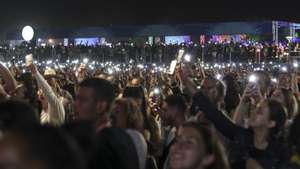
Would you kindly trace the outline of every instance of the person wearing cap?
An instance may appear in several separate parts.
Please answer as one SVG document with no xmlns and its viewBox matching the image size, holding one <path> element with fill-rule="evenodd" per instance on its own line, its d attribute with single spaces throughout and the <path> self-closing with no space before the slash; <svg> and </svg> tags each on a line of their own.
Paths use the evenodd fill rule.
<svg viewBox="0 0 300 169">
<path fill-rule="evenodd" d="M 40 95 L 40 99 L 42 102 L 41 123 L 42 124 L 48 124 L 56 126 L 59 126 L 63 124 L 65 120 L 65 112 L 63 104 L 62 99 L 59 98 L 57 94 L 54 90 L 45 79 L 39 72 L 34 64 L 30 64 L 28 68 L 32 71 L 31 72 L 36 79 L 39 87 L 41 90 L 39 91 Z M 56 75 L 56 72 L 52 69 L 46 69 L 45 73 L 44 74 L 45 77 L 52 77 Z M 52 83 L 54 81 L 52 80 L 48 82 Z"/>
</svg>

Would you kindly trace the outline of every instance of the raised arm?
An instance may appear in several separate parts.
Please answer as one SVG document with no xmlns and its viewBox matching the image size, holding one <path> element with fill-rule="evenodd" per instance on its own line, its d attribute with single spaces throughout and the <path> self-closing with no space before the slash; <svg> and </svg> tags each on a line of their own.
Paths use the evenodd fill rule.
<svg viewBox="0 0 300 169">
<path fill-rule="evenodd" d="M 202 66 L 200 66 L 200 69 L 201 75 L 203 79 L 206 78 L 206 75 L 204 70 Z"/>
<path fill-rule="evenodd" d="M 36 79 L 39 87 L 40 87 L 48 101 L 50 106 L 50 110 L 49 113 L 50 119 L 49 123 L 55 125 L 60 125 L 64 123 L 65 117 L 65 113 L 64 109 L 63 104 L 59 99 L 54 92 L 51 87 L 40 73 L 38 72 L 36 67 L 32 64 L 28 67 L 30 68 L 33 75 Z"/>
<path fill-rule="evenodd" d="M 185 86 L 186 88 L 192 96 L 193 95 L 197 92 L 197 87 L 196 85 L 190 77 L 189 77 L 192 73 L 192 71 L 185 67 L 181 68 L 180 69 L 177 73 L 176 72 L 178 78 L 180 82 L 181 87 L 181 91 Z"/>
<path fill-rule="evenodd" d="M 17 86 L 17 82 L 14 78 L 9 70 L 1 63 L 0 64 L 0 74 L 3 78 L 5 82 L 5 86 L 3 86 L 6 92 L 10 93 L 11 92 L 15 90 Z"/>
<path fill-rule="evenodd" d="M 244 121 L 245 117 L 249 117 L 249 116 L 255 109 L 257 104 L 259 103 L 266 98 L 266 95 L 263 95 L 261 92 L 259 85 L 248 84 L 241 99 L 240 103 L 237 108 L 236 110 L 233 118 L 236 124 L 242 126 L 240 127 L 245 127 L 245 125 Z"/>
<path fill-rule="evenodd" d="M 249 112 L 251 104 L 251 90 L 249 85 L 247 85 L 241 98 L 239 104 L 236 109 L 233 116 L 233 120 L 236 124 L 240 126 L 244 126 L 244 121 L 242 120 L 246 118 L 245 117 Z"/>
<path fill-rule="evenodd" d="M 205 115 L 206 118 L 213 123 L 217 130 L 223 134 L 226 137 L 232 140 L 234 140 L 236 135 L 242 132 L 246 132 L 244 131 L 247 130 L 235 124 L 225 115 L 215 107 L 213 105 L 206 96 L 205 96 L 200 92 L 199 92 L 195 94 L 193 101 L 197 103 L 193 103 L 197 106 L 198 111 L 202 111 Z"/>
</svg>

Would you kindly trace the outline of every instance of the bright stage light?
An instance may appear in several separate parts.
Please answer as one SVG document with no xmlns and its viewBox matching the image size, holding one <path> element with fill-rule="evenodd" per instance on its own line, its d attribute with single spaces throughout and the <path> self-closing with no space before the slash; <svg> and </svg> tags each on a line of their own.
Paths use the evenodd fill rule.
<svg viewBox="0 0 300 169">
<path fill-rule="evenodd" d="M 29 41 L 33 39 L 34 35 L 34 31 L 32 27 L 30 26 L 25 26 L 22 30 L 22 36 L 24 40 Z"/>
</svg>

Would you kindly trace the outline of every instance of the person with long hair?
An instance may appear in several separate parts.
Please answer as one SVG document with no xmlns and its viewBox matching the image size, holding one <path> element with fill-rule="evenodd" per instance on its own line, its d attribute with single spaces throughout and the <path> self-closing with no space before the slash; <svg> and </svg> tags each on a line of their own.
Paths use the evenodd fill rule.
<svg viewBox="0 0 300 169">
<path fill-rule="evenodd" d="M 198 111 L 202 111 L 205 115 L 207 119 L 213 123 L 218 131 L 231 141 L 231 160 L 232 168 L 245 168 L 248 160 L 255 160 L 258 164 L 264 168 L 271 168 L 280 166 L 285 159 L 287 150 L 285 145 L 280 140 L 282 132 L 283 131 L 287 116 L 284 108 L 278 101 L 267 99 L 264 100 L 259 103 L 255 111 L 250 114 L 249 123 L 249 128 L 242 127 L 234 123 L 215 107 L 203 93 L 199 92 L 194 97 L 194 102 L 196 102 Z M 196 101 L 201 99 L 201 102 Z"/>
<path fill-rule="evenodd" d="M 111 112 L 113 126 L 126 129 L 131 129 L 136 130 L 142 133 L 142 135 L 144 131 L 143 116 L 137 104 L 131 99 L 125 98 L 120 98 L 122 99 L 117 99 L 113 102 Z"/>
<path fill-rule="evenodd" d="M 175 142 L 172 146 L 170 150 L 170 157 L 169 161 L 171 169 L 229 169 L 229 163 L 227 157 L 225 156 L 225 152 L 222 146 L 219 142 L 216 134 L 209 129 L 211 128 L 200 123 L 193 122 L 189 122 L 182 125 L 179 129 L 177 137 Z"/>
<path fill-rule="evenodd" d="M 233 121 L 241 126 L 248 127 L 247 121 L 249 117 L 249 113 L 250 114 L 255 110 L 257 105 L 267 97 L 270 91 L 270 87 L 271 81 L 269 74 L 265 72 L 261 71 L 252 72 L 249 76 L 248 82 L 241 97 L 240 101 L 233 115 Z"/>
<path fill-rule="evenodd" d="M 159 127 L 154 118 L 154 117 L 151 116 L 148 110 L 148 108 L 146 98 L 144 93 L 142 87 L 126 87 L 124 90 L 123 94 L 123 98 L 130 98 L 134 100 L 138 105 L 143 115 L 144 121 L 144 127 L 145 129 L 148 133 L 147 140 L 151 142 L 159 142 L 160 140 L 160 136 Z"/>
</svg>

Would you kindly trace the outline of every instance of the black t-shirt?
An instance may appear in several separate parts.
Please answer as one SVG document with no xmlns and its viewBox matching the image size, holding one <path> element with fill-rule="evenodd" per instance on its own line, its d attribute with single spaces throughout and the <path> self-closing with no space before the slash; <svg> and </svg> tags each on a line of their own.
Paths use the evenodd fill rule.
<svg viewBox="0 0 300 169">
<path fill-rule="evenodd" d="M 229 153 L 230 151 L 230 159 L 233 169 L 240 169 L 245 168 L 246 160 L 251 158 L 258 161 L 260 165 L 264 168 L 269 169 L 277 168 L 287 161 L 288 153 L 286 146 L 278 141 L 274 139 L 270 141 L 268 147 L 264 150 L 259 150 L 255 148 L 253 142 L 254 138 L 254 134 L 252 129 L 246 129 L 235 124 L 229 119 L 221 112 L 214 107 L 210 101 L 201 93 L 199 92 L 195 94 L 193 100 L 194 104 L 198 104 L 198 109 L 205 113 L 206 118 L 212 122 L 220 133 L 230 140 Z"/>
</svg>

